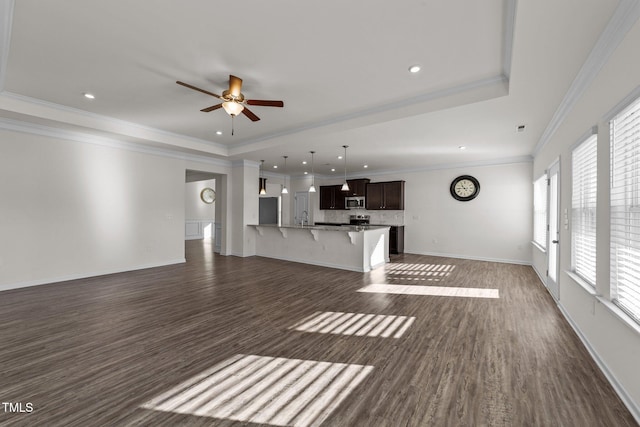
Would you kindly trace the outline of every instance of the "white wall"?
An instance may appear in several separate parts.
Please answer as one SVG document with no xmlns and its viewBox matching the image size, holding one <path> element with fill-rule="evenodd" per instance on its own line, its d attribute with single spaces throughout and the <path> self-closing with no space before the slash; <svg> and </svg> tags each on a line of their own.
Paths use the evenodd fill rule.
<svg viewBox="0 0 640 427">
<path fill-rule="evenodd" d="M 259 163 L 244 160 L 233 163 L 231 174 L 232 183 L 230 200 L 232 205 L 233 220 L 231 221 L 232 255 L 244 257 L 255 255 L 255 230 L 247 225 L 250 224 L 258 224 L 259 202 L 258 186 L 259 178 Z"/>
<path fill-rule="evenodd" d="M 405 251 L 410 253 L 429 254 L 528 264 L 531 260 L 531 250 L 530 245 L 532 222 L 531 162 L 511 164 L 428 171 L 406 175 L 405 238 Z M 473 201 L 463 202 L 455 200 L 450 194 L 449 188 L 453 179 L 461 175 L 471 175 L 479 180 L 481 189 L 479 194 Z"/>
<path fill-rule="evenodd" d="M 531 262 L 532 202 L 531 163 L 516 163 L 420 171 L 415 172 L 370 176 L 371 182 L 405 180 L 405 210 L 386 212 L 361 210 L 357 212 L 371 214 L 373 222 L 405 225 L 405 252 L 409 253 L 477 259 L 527 264 Z M 461 202 L 452 198 L 449 191 L 451 180 L 460 175 L 472 175 L 480 181 L 481 190 L 477 198 L 468 202 Z M 318 209 L 315 213 L 316 221 L 348 220 L 349 211 L 322 211 Z M 322 185 L 338 183 L 325 181 Z"/>
<path fill-rule="evenodd" d="M 109 147 L 5 130 L 0 130 L 0 258 L 0 289 L 24 286 L 180 262 L 184 262 L 184 163 L 179 160 Z"/>
<path fill-rule="evenodd" d="M 216 186 L 216 180 L 213 179 L 201 181 L 189 182 L 185 184 L 185 218 L 188 220 L 202 220 L 215 221 L 215 212 L 216 200 L 211 204 L 204 203 L 201 199 L 200 195 L 202 190 L 207 187 L 215 190 Z"/>
<path fill-rule="evenodd" d="M 561 228 L 560 247 L 559 305 L 613 384 L 636 418 L 640 421 L 640 370 L 637 365 L 640 355 L 640 325 L 625 321 L 625 316 L 616 311 L 607 301 L 609 282 L 608 260 L 609 256 L 608 228 L 610 224 L 608 205 L 608 128 L 604 117 L 622 100 L 639 87 L 640 61 L 637 54 L 640 49 L 640 23 L 636 23 L 617 48 L 558 128 L 550 140 L 535 157 L 533 178 L 538 176 L 559 156 L 561 163 L 561 177 L 560 210 L 571 209 L 571 146 L 594 125 L 599 125 L 598 135 L 599 151 L 598 193 L 597 291 L 603 298 L 598 298 L 595 291 L 590 292 L 565 273 L 571 269 L 570 229 Z M 546 255 L 534 248 L 533 260 L 535 269 L 543 275 L 546 270 Z"/>
<path fill-rule="evenodd" d="M 208 238 L 215 238 L 215 221 L 216 201 L 210 204 L 203 202 L 201 198 L 201 191 L 206 188 L 216 189 L 216 180 L 213 179 L 190 182 L 185 183 L 185 240 L 190 240 Z"/>
</svg>

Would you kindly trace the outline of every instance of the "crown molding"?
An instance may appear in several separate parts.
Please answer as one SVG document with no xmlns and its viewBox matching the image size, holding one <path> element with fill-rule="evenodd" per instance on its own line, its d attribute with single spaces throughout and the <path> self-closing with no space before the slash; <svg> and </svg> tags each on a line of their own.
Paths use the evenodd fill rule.
<svg viewBox="0 0 640 427">
<path fill-rule="evenodd" d="M 498 159 L 492 159 L 480 161 L 453 163 L 446 163 L 418 168 L 414 168 L 387 170 L 377 171 L 365 173 L 360 173 L 346 176 L 349 179 L 362 178 L 374 176 L 416 173 L 429 171 L 440 170 L 467 168 L 494 166 L 523 163 L 533 163 L 533 157 L 529 155 L 521 156 Z"/>
<path fill-rule="evenodd" d="M 57 121 L 71 125 L 94 128 L 99 131 L 107 132 L 179 146 L 183 144 L 187 146 L 199 145 L 209 147 L 213 150 L 210 154 L 228 156 L 228 147 L 222 144 L 170 132 L 86 111 L 10 92 L 6 91 L 0 93 L 0 104 L 6 110 L 47 120 Z"/>
<path fill-rule="evenodd" d="M 620 0 L 616 10 L 598 39 L 551 119 L 533 151 L 535 157 L 546 144 L 547 144 L 578 101 L 593 81 L 602 68 L 640 16 L 640 0 Z"/>
<path fill-rule="evenodd" d="M 0 129 L 5 130 L 42 136 L 53 138 L 114 148 L 141 153 L 183 160 L 194 161 L 227 168 L 231 166 L 231 161 L 194 154 L 178 152 L 174 150 L 155 147 L 151 147 L 133 142 L 125 142 L 110 138 L 83 133 L 75 131 L 63 130 L 58 128 L 14 120 L 0 117 Z"/>
<path fill-rule="evenodd" d="M 279 138 L 296 134 L 303 132 L 332 126 L 363 118 L 375 118 L 376 115 L 385 114 L 384 121 L 407 117 L 409 110 L 411 115 L 417 115 L 427 113 L 414 108 L 416 105 L 451 99 L 456 102 L 456 98 L 464 94 L 474 99 L 467 99 L 462 103 L 458 101 L 456 105 L 466 104 L 503 96 L 508 93 L 509 80 L 504 74 L 495 76 L 439 90 L 418 95 L 394 102 L 387 103 L 348 114 L 336 116 L 323 120 L 317 121 L 307 125 L 291 128 L 234 144 L 233 148 L 229 148 L 229 155 L 240 155 L 251 150 L 250 146 Z M 266 147 L 251 147 L 257 149 Z M 395 113 L 390 115 L 391 111 Z"/>
<path fill-rule="evenodd" d="M 505 17 L 503 41 L 503 73 L 506 78 L 510 80 L 510 74 L 512 59 L 513 43 L 515 24 L 515 20 L 517 8 L 517 0 L 507 0 L 505 7 Z"/>
<path fill-rule="evenodd" d="M 260 162 L 244 159 L 231 161 L 193 154 L 178 152 L 174 150 L 147 146 L 131 142 L 125 142 L 114 139 L 72 131 L 10 119 L 0 118 L 0 129 L 43 136 L 60 139 L 103 146 L 165 157 L 204 163 L 227 168 L 232 167 L 249 167 L 260 168 Z M 392 169 L 347 175 L 347 179 L 352 179 L 386 175 L 414 173 L 427 171 L 501 165 L 519 163 L 533 163 L 533 156 L 521 156 L 501 159 L 495 159 L 480 161 L 440 164 L 420 168 Z M 267 171 L 263 171 L 263 176 L 275 178 L 283 178 L 285 174 Z M 335 179 L 340 178 L 333 175 L 314 174 L 316 179 Z M 304 178 L 310 178 L 310 175 L 285 175 L 291 178 L 299 179 Z"/>
<path fill-rule="evenodd" d="M 533 163 L 533 157 L 529 155 L 498 159 L 492 159 L 480 161 L 453 163 L 445 163 L 419 168 L 395 169 L 347 174 L 347 179 L 352 179 L 367 178 L 375 176 L 398 175 L 431 171 L 438 170 L 442 170 L 479 167 L 496 166 L 511 164 L 528 163 Z M 327 175 L 316 174 L 315 178 L 325 180 L 333 179 L 338 180 L 344 180 L 343 176 Z M 294 175 L 290 177 L 293 179 L 310 178 L 310 175 Z"/>
<path fill-rule="evenodd" d="M 246 159 L 238 159 L 230 162 L 232 168 L 243 167 L 256 168 L 260 168 L 260 162 L 258 162 Z"/>
<path fill-rule="evenodd" d="M 0 22 L 1 26 L 0 37 L 0 91 L 2 91 L 4 87 L 7 67 L 9 55 L 11 34 L 12 30 L 12 25 L 14 6 L 14 0 L 0 0 Z"/>
</svg>

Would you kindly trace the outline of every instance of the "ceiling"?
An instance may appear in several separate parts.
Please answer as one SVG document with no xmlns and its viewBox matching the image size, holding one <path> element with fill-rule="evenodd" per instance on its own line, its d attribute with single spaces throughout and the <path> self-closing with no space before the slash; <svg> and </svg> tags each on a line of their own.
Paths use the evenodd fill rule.
<svg viewBox="0 0 640 427">
<path fill-rule="evenodd" d="M 342 145 L 348 145 L 348 172 L 354 176 L 401 170 L 526 160 L 532 153 L 619 4 L 617 0 L 554 1 L 468 0 L 345 1 L 302 2 L 290 0 L 229 2 L 156 0 L 130 1 L 65 0 L 63 8 L 59 2 L 0 0 L 6 32 L 0 42 L 3 63 L 0 69 L 0 116 L 7 122 L 18 121 L 220 159 L 265 161 L 266 167 L 283 166 L 283 155 L 288 155 L 287 173 L 300 174 L 309 169 L 310 151 L 315 150 L 315 172 L 328 176 L 343 173 Z M 205 114 L 198 110 L 219 103 L 216 98 L 175 84 L 177 79 L 218 94 L 227 89 L 229 73 L 244 79 L 242 93 L 249 99 L 284 100 L 284 108 L 254 106 L 250 109 L 262 119 L 255 123 L 241 115 L 233 121 L 222 109 Z M 423 69 L 412 75 L 407 69 L 417 63 Z M 86 92 L 96 95 L 92 101 L 82 96 Z M 517 125 L 525 125 L 525 132 L 516 132 Z"/>
</svg>

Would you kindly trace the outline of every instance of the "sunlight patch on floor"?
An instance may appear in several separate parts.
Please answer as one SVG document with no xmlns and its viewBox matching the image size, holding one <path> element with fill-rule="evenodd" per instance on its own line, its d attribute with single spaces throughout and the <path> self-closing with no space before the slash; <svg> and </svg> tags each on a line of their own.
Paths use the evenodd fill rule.
<svg viewBox="0 0 640 427">
<path fill-rule="evenodd" d="M 442 264 L 430 264 L 390 263 L 385 266 L 385 271 L 391 280 L 400 279 L 400 277 L 393 277 L 396 276 L 400 276 L 404 280 L 440 281 L 451 274 L 455 267 L 454 265 Z"/>
<path fill-rule="evenodd" d="M 295 427 L 319 426 L 372 370 L 372 366 L 239 354 L 220 363 L 147 402 L 142 407 L 147 409 L 246 422 Z"/>
<path fill-rule="evenodd" d="M 472 298 L 499 298 L 499 289 L 450 287 L 407 285 L 377 284 L 373 284 L 357 290 L 356 292 L 413 295 L 436 296 L 461 297 Z"/>
<path fill-rule="evenodd" d="M 381 315 L 358 313 L 330 312 L 316 312 L 289 328 L 294 330 L 306 332 L 334 334 L 356 336 L 379 337 L 386 337 L 400 338 L 415 320 L 415 317 L 388 315 Z"/>
</svg>

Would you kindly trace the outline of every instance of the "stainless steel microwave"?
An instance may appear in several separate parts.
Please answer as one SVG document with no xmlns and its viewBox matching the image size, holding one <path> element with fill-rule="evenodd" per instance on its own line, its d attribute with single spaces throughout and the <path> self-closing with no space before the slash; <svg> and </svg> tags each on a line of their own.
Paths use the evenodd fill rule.
<svg viewBox="0 0 640 427">
<path fill-rule="evenodd" d="M 348 209 L 364 209 L 365 207 L 365 197 L 346 197 L 345 200 L 345 207 Z"/>
</svg>

